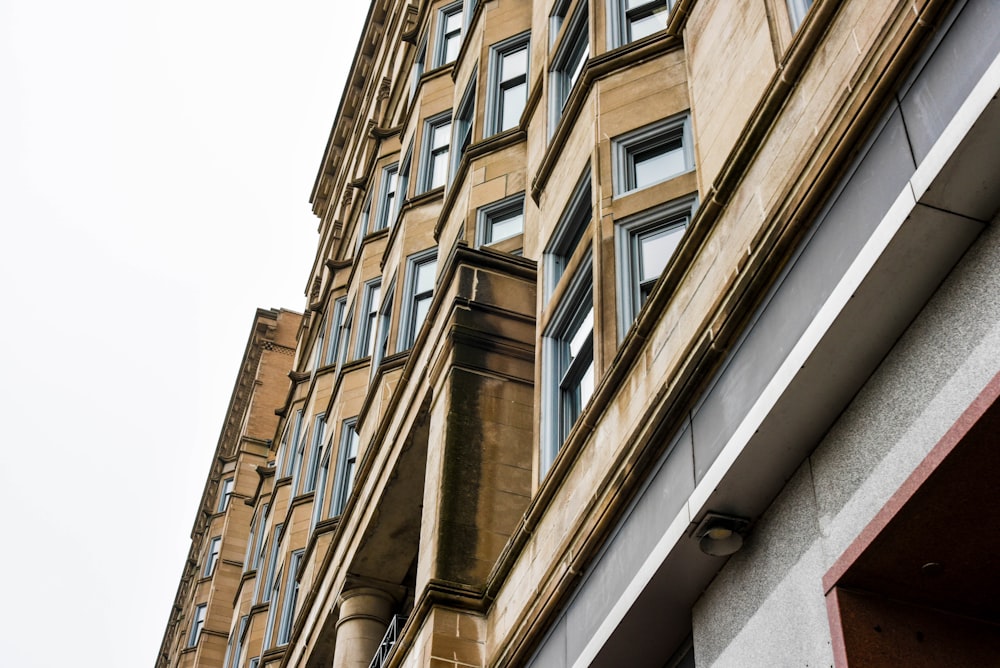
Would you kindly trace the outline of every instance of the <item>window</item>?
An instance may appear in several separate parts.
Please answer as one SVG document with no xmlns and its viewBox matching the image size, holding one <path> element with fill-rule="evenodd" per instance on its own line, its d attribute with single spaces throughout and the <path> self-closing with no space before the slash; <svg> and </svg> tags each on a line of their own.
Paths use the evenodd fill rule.
<svg viewBox="0 0 1000 668">
<path fill-rule="evenodd" d="M 238 630 L 230 637 L 230 641 L 226 657 L 223 663 L 224 668 L 236 668 L 241 665 L 242 654 L 245 652 L 245 639 L 249 617 L 249 615 L 245 615 L 240 618 L 238 625 Z M 231 653 L 232 646 L 235 638 L 235 649 Z"/>
<path fill-rule="evenodd" d="M 230 477 L 222 481 L 219 502 L 217 509 L 220 512 L 224 511 L 228 508 L 229 502 L 233 492 L 234 486 L 234 478 Z"/>
<path fill-rule="evenodd" d="M 555 56 L 550 74 L 550 135 L 553 134 L 572 90 L 579 79 L 589 56 L 588 15 L 588 7 L 586 2 L 581 2 L 567 26 Z M 554 14 L 553 21 L 557 20 Z"/>
<path fill-rule="evenodd" d="M 421 193 L 445 185 L 448 173 L 448 162 L 450 145 L 451 117 L 449 111 L 430 118 L 424 124 L 422 157 L 421 164 Z"/>
<path fill-rule="evenodd" d="M 425 70 L 426 61 L 427 39 L 426 34 L 420 40 L 418 49 L 411 72 L 411 78 L 409 96 L 409 100 L 413 99 L 420 84 L 421 78 Z"/>
<path fill-rule="evenodd" d="M 297 575 L 304 551 L 300 549 L 292 553 L 285 588 L 285 596 L 282 607 L 282 612 L 276 645 L 283 645 L 289 642 L 299 590 L 299 583 Z"/>
<path fill-rule="evenodd" d="M 264 503 L 260 512 L 254 519 L 252 523 L 247 546 L 247 552 L 244 560 L 245 566 L 245 570 L 257 570 L 263 557 L 263 550 L 262 537 L 263 529 L 270 504 Z"/>
<path fill-rule="evenodd" d="M 284 524 L 279 523 L 274 527 L 271 543 L 271 548 L 266 577 L 264 581 L 263 596 L 262 602 L 268 602 L 271 596 L 272 584 L 275 580 L 275 575 L 274 571 L 276 567 L 279 542 L 279 538 Z"/>
<path fill-rule="evenodd" d="M 477 237 L 479 246 L 491 245 L 522 234 L 523 230 L 524 208 L 524 194 L 520 193 L 479 209 L 477 215 Z"/>
<path fill-rule="evenodd" d="M 593 394 L 595 381 L 594 372 L 594 317 L 591 262 L 589 255 L 574 276 L 569 288 L 554 312 L 552 321 L 543 337 L 543 367 L 544 435 L 541 466 L 543 471 L 548 469 L 583 409 Z"/>
<path fill-rule="evenodd" d="M 284 477 L 292 474 L 294 470 L 294 456 L 289 456 L 288 452 L 290 447 L 294 451 L 296 445 L 298 441 L 303 419 L 303 413 L 300 408 L 296 413 L 290 428 L 287 424 L 281 443 L 279 454 L 280 464 L 277 468 L 280 476 Z"/>
<path fill-rule="evenodd" d="M 691 148 L 689 116 L 682 116 L 665 119 L 612 140 L 616 195 L 622 195 L 664 181 L 694 168 Z"/>
<path fill-rule="evenodd" d="M 342 329 L 346 304 L 346 297 L 340 297 L 334 303 L 330 323 L 325 352 L 324 351 L 323 365 L 328 366 L 337 362 L 337 351 L 339 347 L 339 339 Z"/>
<path fill-rule="evenodd" d="M 328 320 L 324 315 L 319 329 L 316 340 L 313 345 L 312 353 L 310 357 L 309 369 L 313 375 L 318 368 L 322 366 L 325 347 L 325 337 Z"/>
<path fill-rule="evenodd" d="M 332 442 L 332 438 L 323 445 L 322 455 L 312 512 L 309 533 L 311 534 L 319 522 L 323 519 L 323 511 L 325 503 L 326 489 L 329 475 L 330 455 Z"/>
<path fill-rule="evenodd" d="M 402 207 L 405 203 L 408 189 L 411 170 L 412 144 L 412 140 L 406 151 L 404 159 L 399 169 L 399 178 L 397 186 L 398 193 L 397 216 Z"/>
<path fill-rule="evenodd" d="M 207 608 L 207 603 L 197 604 L 195 609 L 188 641 L 188 647 L 193 647 L 197 645 L 205 620 Z"/>
<path fill-rule="evenodd" d="M 371 223 L 371 212 L 373 195 L 370 190 L 365 199 L 360 216 L 358 227 L 358 233 L 355 245 L 355 255 L 359 251 L 365 237 L 370 231 L 369 227 Z"/>
<path fill-rule="evenodd" d="M 322 445 L 324 438 L 326 422 L 324 413 L 320 413 L 315 417 L 313 437 L 309 455 L 309 459 L 301 492 L 308 493 L 315 490 Z"/>
<path fill-rule="evenodd" d="M 804 19 L 806 14 L 813 3 L 813 0 L 787 0 L 790 21 L 792 32 L 797 31 Z"/>
<path fill-rule="evenodd" d="M 221 536 L 211 538 L 209 545 L 203 573 L 203 576 L 207 577 L 212 575 L 219 557 L 221 545 Z"/>
<path fill-rule="evenodd" d="M 451 144 L 456 147 L 454 157 L 451 161 L 448 179 L 449 183 L 453 180 L 458 171 L 461 160 L 472 140 L 476 76 L 474 74 L 467 87 L 455 117 L 453 125 L 454 135 Z"/>
<path fill-rule="evenodd" d="M 411 256 L 407 261 L 406 274 L 404 288 L 405 296 L 404 311 L 402 317 L 402 333 L 398 346 L 399 351 L 409 349 L 413 345 L 428 312 L 432 299 L 435 285 L 436 271 L 436 249 L 431 249 Z"/>
<path fill-rule="evenodd" d="M 255 657 L 250 660 L 248 668 L 258 668 L 259 666 L 259 661 L 260 661 L 259 657 Z"/>
<path fill-rule="evenodd" d="M 343 422 L 340 439 L 337 469 L 330 514 L 334 516 L 341 515 L 352 490 L 355 469 L 358 452 L 359 436 L 356 430 L 357 418 L 351 418 Z"/>
<path fill-rule="evenodd" d="M 462 2 L 457 2 L 443 8 L 438 12 L 437 35 L 436 44 L 435 67 L 442 66 L 455 60 L 461 47 L 463 22 L 462 11 Z"/>
<path fill-rule="evenodd" d="M 398 164 L 394 164 L 383 169 L 379 190 L 379 203 L 373 232 L 385 229 L 394 221 L 398 210 L 397 195 Z"/>
<path fill-rule="evenodd" d="M 303 472 L 302 470 L 308 434 L 308 428 L 302 430 L 302 432 L 295 447 L 292 462 L 291 471 L 292 475 L 291 488 L 291 494 L 294 496 L 299 488 L 301 481 Z"/>
<path fill-rule="evenodd" d="M 545 275 L 545 299 L 549 298 L 563 275 L 569 262 L 588 227 L 592 217 L 592 209 L 589 167 L 579 181 L 543 255 L 543 267 Z"/>
<path fill-rule="evenodd" d="M 612 48 L 623 45 L 642 38 L 664 29 L 675 0 L 611 0 L 609 11 L 612 20 L 611 25 L 612 30 L 611 41 Z"/>
<path fill-rule="evenodd" d="M 616 238 L 618 265 L 619 339 L 623 338 L 624 334 L 634 320 L 657 280 L 671 259 L 683 236 L 691 217 L 696 201 L 694 195 L 667 204 L 629 219 L 616 226 Z"/>
<path fill-rule="evenodd" d="M 372 372 L 374 372 L 388 351 L 388 345 L 391 328 L 391 320 L 393 305 L 393 296 L 395 291 L 394 278 L 386 292 L 386 296 L 379 313 L 376 338 L 373 353 Z"/>
<path fill-rule="evenodd" d="M 272 647 L 272 642 L 274 627 L 278 605 L 282 575 L 282 569 L 279 569 L 271 585 L 268 599 L 271 603 L 268 609 L 268 613 L 265 627 L 263 647 L 265 649 Z"/>
<path fill-rule="evenodd" d="M 530 34 L 524 33 L 494 45 L 490 49 L 489 81 L 486 128 L 485 136 L 489 136 L 517 126 L 527 101 L 527 81 Z"/>
<path fill-rule="evenodd" d="M 375 279 L 365 284 L 362 308 L 362 319 L 358 338 L 355 359 L 361 359 L 369 356 L 373 353 L 376 333 L 376 322 L 380 297 L 381 279 Z"/>
<path fill-rule="evenodd" d="M 353 306 L 348 310 L 348 314 L 344 321 L 342 326 L 338 344 L 339 348 L 337 363 L 337 367 L 338 374 L 343 364 L 346 363 L 349 349 L 351 332 L 354 315 L 354 311 Z"/>
</svg>

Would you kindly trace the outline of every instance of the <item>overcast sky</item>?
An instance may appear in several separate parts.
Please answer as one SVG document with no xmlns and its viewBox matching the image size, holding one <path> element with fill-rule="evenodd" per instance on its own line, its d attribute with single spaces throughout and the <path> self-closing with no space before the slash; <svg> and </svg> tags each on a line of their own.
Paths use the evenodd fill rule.
<svg viewBox="0 0 1000 668">
<path fill-rule="evenodd" d="M 318 223 L 307 202 L 369 3 L 309 0 L 276 3 L 251 0 L 0 0 L 0 294 L 5 314 L 0 331 L 0 407 L 6 454 L 0 467 L 1 567 L 13 596 L 0 610 L 5 667 L 93 666 L 131 668 L 153 666 L 189 545 L 189 534 L 256 307 L 302 308 Z"/>
</svg>

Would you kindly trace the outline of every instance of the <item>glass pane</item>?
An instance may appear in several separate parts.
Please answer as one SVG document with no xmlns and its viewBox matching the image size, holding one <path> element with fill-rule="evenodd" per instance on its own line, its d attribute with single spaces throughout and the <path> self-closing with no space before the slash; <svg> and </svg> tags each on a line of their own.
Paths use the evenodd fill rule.
<svg viewBox="0 0 1000 668">
<path fill-rule="evenodd" d="M 436 268 L 436 262 L 427 262 L 417 265 L 417 271 L 415 281 L 414 293 L 421 293 L 432 289 L 433 287 Z"/>
<path fill-rule="evenodd" d="M 578 355 L 581 349 L 588 341 L 591 336 L 593 325 L 593 307 L 591 307 L 575 331 L 571 332 L 571 336 L 569 339 L 569 351 L 570 361 Z"/>
<path fill-rule="evenodd" d="M 641 188 L 664 180 L 670 177 L 685 171 L 685 160 L 683 148 L 677 143 L 671 142 L 671 144 L 636 153 L 633 160 L 634 178 L 633 189 Z"/>
<path fill-rule="evenodd" d="M 501 91 L 500 110 L 500 131 L 506 130 L 517 126 L 526 103 L 527 89 L 526 83 L 521 83 Z"/>
<path fill-rule="evenodd" d="M 638 274 L 640 282 L 645 282 L 660 275 L 675 251 L 685 231 L 684 226 L 679 225 L 673 227 L 653 232 L 639 237 L 639 261 Z"/>
<path fill-rule="evenodd" d="M 516 77 L 526 75 L 527 61 L 527 48 L 524 47 L 510 53 L 504 55 L 501 60 L 500 71 L 500 81 L 508 81 Z"/>
<path fill-rule="evenodd" d="M 587 403 L 593 394 L 594 388 L 594 365 L 592 360 L 580 380 L 580 404 L 581 408 Z"/>
<path fill-rule="evenodd" d="M 446 181 L 447 173 L 448 154 L 446 151 L 432 156 L 431 161 L 431 177 L 429 187 L 434 188 L 444 185 Z"/>
<path fill-rule="evenodd" d="M 451 125 L 449 122 L 441 125 L 434 127 L 432 134 L 432 148 L 448 147 Z"/>
<path fill-rule="evenodd" d="M 448 14 L 445 20 L 445 31 L 449 34 L 456 32 L 460 33 L 461 30 L 462 16 L 460 11 L 455 11 L 449 14 Z"/>
<path fill-rule="evenodd" d="M 414 307 L 413 336 L 415 337 L 419 331 L 426 317 L 431 301 L 431 297 L 427 296 L 416 300 Z"/>
<path fill-rule="evenodd" d="M 585 39 L 574 56 L 574 60 L 570 65 L 568 84 L 567 88 L 567 92 L 572 89 L 581 74 L 589 54 L 589 44 Z"/>
<path fill-rule="evenodd" d="M 523 212 L 517 211 L 492 219 L 489 232 L 489 238 L 488 243 L 494 243 L 520 234 L 523 230 Z"/>
<path fill-rule="evenodd" d="M 461 36 L 459 32 L 446 37 L 445 52 L 445 56 L 444 63 L 448 63 L 453 61 L 457 58 L 461 43 Z"/>
<path fill-rule="evenodd" d="M 653 13 L 638 15 L 634 18 L 629 18 L 629 40 L 637 40 L 664 29 L 666 25 L 669 14 L 665 6 L 655 10 Z"/>
</svg>

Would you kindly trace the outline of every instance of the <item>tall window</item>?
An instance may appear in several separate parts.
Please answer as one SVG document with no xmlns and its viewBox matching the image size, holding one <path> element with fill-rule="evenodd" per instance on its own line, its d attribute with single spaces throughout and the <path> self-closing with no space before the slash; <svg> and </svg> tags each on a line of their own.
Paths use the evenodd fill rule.
<svg viewBox="0 0 1000 668">
<path fill-rule="evenodd" d="M 246 651 L 246 638 L 248 626 L 249 615 L 243 615 L 240 619 L 238 627 L 238 631 L 236 636 L 237 640 L 231 661 L 226 668 L 236 668 L 241 665 Z"/>
<path fill-rule="evenodd" d="M 276 645 L 283 645 L 289 642 L 299 590 L 299 583 L 297 575 L 304 552 L 301 548 L 292 553 L 288 571 L 281 617 Z"/>
<path fill-rule="evenodd" d="M 283 477 L 291 475 L 294 470 L 294 452 L 298 442 L 303 421 L 303 411 L 300 409 L 296 411 L 290 427 L 287 424 L 282 440 L 279 455 L 278 475 Z"/>
<path fill-rule="evenodd" d="M 543 255 L 543 265 L 545 276 L 545 298 L 549 298 L 562 278 L 569 263 L 590 223 L 592 216 L 591 187 L 590 181 L 591 177 L 589 168 L 581 177 Z"/>
<path fill-rule="evenodd" d="M 550 74 L 550 135 L 554 132 L 570 94 L 580 77 L 589 57 L 588 6 L 586 2 L 581 2 L 566 26 L 552 63 Z"/>
<path fill-rule="evenodd" d="M 197 604 L 195 609 L 187 645 L 189 647 L 193 647 L 197 645 L 205 620 L 207 608 L 207 603 Z"/>
<path fill-rule="evenodd" d="M 319 522 L 324 519 L 323 512 L 325 504 L 327 483 L 328 483 L 332 444 L 332 435 L 331 438 L 324 443 L 322 451 L 322 456 L 313 504 L 309 533 L 311 534 Z"/>
<path fill-rule="evenodd" d="M 612 39 L 612 48 L 643 38 L 665 28 L 671 10 L 675 0 L 610 0 L 609 13 L 611 17 Z"/>
<path fill-rule="evenodd" d="M 419 86 L 421 78 L 425 70 L 426 63 L 427 41 L 426 33 L 420 40 L 417 52 L 411 72 L 411 78 L 409 94 L 410 101 L 414 97 Z"/>
<path fill-rule="evenodd" d="M 492 245 L 517 236 L 523 233 L 524 209 L 524 194 L 520 193 L 495 203 L 480 208 L 477 213 L 477 246 Z"/>
<path fill-rule="evenodd" d="M 463 25 L 462 2 L 456 2 L 445 7 L 438 12 L 437 43 L 435 62 L 435 66 L 442 66 L 453 61 L 457 58 L 461 46 Z"/>
<path fill-rule="evenodd" d="M 447 179 L 449 158 L 451 126 L 451 115 L 449 111 L 430 118 L 425 122 L 424 129 L 420 179 L 421 193 L 445 185 Z"/>
<path fill-rule="evenodd" d="M 259 568 L 263 555 L 262 538 L 263 530 L 269 507 L 269 503 L 264 503 L 252 522 L 247 547 L 247 552 L 244 561 L 246 571 L 255 570 Z"/>
<path fill-rule="evenodd" d="M 449 183 L 454 179 L 462 159 L 472 140 L 475 105 L 475 95 L 476 77 L 474 74 L 467 87 L 454 118 L 452 144 L 455 148 L 454 157 L 451 161 L 448 179 Z"/>
<path fill-rule="evenodd" d="M 338 462 L 334 487 L 334 493 L 331 505 L 331 516 L 341 515 L 353 488 L 354 476 L 358 452 L 359 436 L 356 430 L 357 418 L 351 418 L 343 422 L 339 447 Z"/>
<path fill-rule="evenodd" d="M 347 315 L 344 319 L 338 344 L 339 350 L 337 358 L 338 372 L 343 365 L 347 360 L 350 343 L 351 333 L 354 316 L 354 309 L 353 305 L 347 309 Z"/>
<path fill-rule="evenodd" d="M 527 101 L 527 80 L 530 33 L 525 33 L 495 44 L 490 48 L 489 85 L 487 103 L 486 137 L 517 126 Z"/>
<path fill-rule="evenodd" d="M 385 299 L 379 312 L 376 338 L 373 353 L 372 372 L 374 373 L 376 369 L 388 352 L 388 346 L 391 327 L 391 321 L 393 306 L 393 297 L 395 290 L 395 279 L 393 279 L 388 288 Z"/>
<path fill-rule="evenodd" d="M 397 194 L 398 164 L 394 164 L 383 169 L 379 189 L 378 208 L 373 232 L 387 228 L 395 219 L 398 209 Z"/>
<path fill-rule="evenodd" d="M 592 270 L 589 255 L 574 276 L 569 288 L 555 310 L 552 321 L 543 337 L 543 391 L 544 409 L 547 414 L 542 456 L 542 469 L 547 470 L 594 391 L 594 314 L 592 292 Z"/>
<path fill-rule="evenodd" d="M 381 279 L 375 279 L 365 284 L 362 308 L 362 319 L 359 331 L 356 353 L 356 360 L 371 356 L 374 349 L 376 333 L 376 325 L 381 288 Z"/>
<path fill-rule="evenodd" d="M 662 120 L 616 138 L 612 141 L 616 194 L 621 195 L 664 181 L 694 168 L 689 116 L 683 115 Z"/>
<path fill-rule="evenodd" d="M 219 557 L 221 546 L 221 535 L 213 538 L 210 541 L 204 566 L 203 577 L 211 576 L 213 573 Z"/>
<path fill-rule="evenodd" d="M 320 413 L 315 417 L 312 444 L 310 448 L 308 464 L 306 470 L 301 492 L 308 493 L 315 490 L 322 445 L 324 438 L 326 422 L 324 413 Z"/>
<path fill-rule="evenodd" d="M 412 346 L 425 319 L 431 303 L 435 286 L 436 264 L 436 249 L 431 249 L 411 256 L 407 261 L 406 274 L 404 288 L 405 298 L 402 327 L 403 335 L 400 339 L 398 346 L 398 350 L 406 350 Z"/>
<path fill-rule="evenodd" d="M 269 602 L 272 592 L 273 584 L 275 581 L 275 571 L 277 560 L 280 534 L 284 525 L 279 523 L 274 527 L 271 543 L 267 572 L 263 585 L 263 598 L 262 602 Z"/>
<path fill-rule="evenodd" d="M 308 428 L 302 430 L 298 442 L 295 447 L 292 463 L 292 472 L 291 493 L 295 495 L 302 481 L 304 458 L 307 446 Z"/>
<path fill-rule="evenodd" d="M 642 213 L 626 220 L 616 226 L 616 251 L 618 271 L 617 279 L 619 304 L 619 339 L 623 338 L 624 334 L 635 318 L 659 277 L 668 264 L 680 242 L 689 223 L 696 201 L 693 195 Z"/>
<path fill-rule="evenodd" d="M 230 477 L 223 480 L 221 485 L 219 501 L 217 511 L 221 512 L 227 510 L 234 487 L 234 477 Z"/>
<path fill-rule="evenodd" d="M 268 613 L 265 628 L 263 647 L 266 649 L 271 647 L 275 622 L 277 615 L 278 603 L 280 599 L 280 585 L 282 578 L 282 569 L 279 568 L 276 576 L 271 584 L 268 601 L 272 602 L 268 609 Z"/>
<path fill-rule="evenodd" d="M 813 0 L 787 0 L 791 28 L 793 32 L 797 31 L 804 19 L 806 14 L 813 3 Z"/>
<path fill-rule="evenodd" d="M 339 345 L 339 338 L 343 324 L 344 315 L 346 307 L 346 297 L 342 297 L 335 300 L 332 311 L 332 315 L 329 319 L 329 327 L 323 361 L 324 367 L 336 363 L 337 359 L 336 355 Z"/>
</svg>

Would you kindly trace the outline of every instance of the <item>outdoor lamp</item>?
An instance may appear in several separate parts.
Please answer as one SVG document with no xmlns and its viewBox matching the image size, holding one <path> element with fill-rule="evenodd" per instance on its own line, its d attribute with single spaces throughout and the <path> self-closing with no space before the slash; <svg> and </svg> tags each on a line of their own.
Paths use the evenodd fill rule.
<svg viewBox="0 0 1000 668">
<path fill-rule="evenodd" d="M 713 556 L 723 557 L 736 553 L 742 546 L 744 537 L 750 524 L 748 519 L 709 512 L 695 530 L 694 536 L 699 540 L 699 547 L 703 553 Z"/>
</svg>

